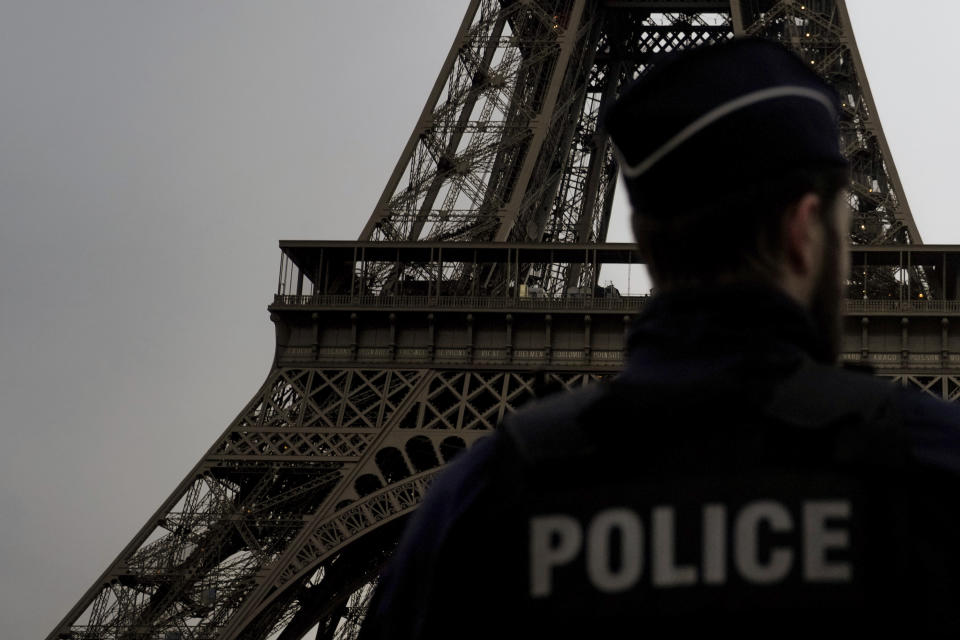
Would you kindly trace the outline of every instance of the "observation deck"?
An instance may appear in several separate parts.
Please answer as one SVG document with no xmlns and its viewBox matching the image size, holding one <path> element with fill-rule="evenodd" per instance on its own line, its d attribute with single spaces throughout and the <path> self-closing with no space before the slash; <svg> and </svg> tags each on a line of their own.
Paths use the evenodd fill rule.
<svg viewBox="0 0 960 640">
<path fill-rule="evenodd" d="M 651 296 L 636 294 L 622 283 L 640 280 L 640 261 L 631 243 L 553 245 L 493 243 L 418 243 L 283 241 L 277 293 L 269 308 L 277 328 L 276 363 L 281 366 L 356 366 L 361 363 L 402 367 L 614 371 L 622 366 L 629 325 Z M 960 246 L 948 245 L 853 247 L 844 311 L 843 360 L 890 372 L 940 372 L 960 370 Z M 561 264 L 567 272 L 581 274 L 580 285 L 553 296 L 532 275 L 540 264 Z M 618 280 L 618 285 L 600 285 L 610 279 Z"/>
</svg>

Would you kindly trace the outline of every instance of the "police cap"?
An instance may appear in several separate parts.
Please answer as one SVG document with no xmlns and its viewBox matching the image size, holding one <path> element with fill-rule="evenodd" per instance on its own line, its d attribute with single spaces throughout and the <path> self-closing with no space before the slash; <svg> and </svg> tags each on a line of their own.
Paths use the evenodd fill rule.
<svg viewBox="0 0 960 640">
<path fill-rule="evenodd" d="M 777 43 L 753 38 L 737 38 L 723 43 L 680 52 L 658 62 L 652 70 L 626 89 L 605 116 L 605 125 L 612 139 L 633 204 L 647 215 L 662 216 L 697 210 L 799 169 L 847 165 L 839 149 L 838 117 L 840 106 L 836 92 L 812 70 L 812 60 L 803 61 Z"/>
</svg>

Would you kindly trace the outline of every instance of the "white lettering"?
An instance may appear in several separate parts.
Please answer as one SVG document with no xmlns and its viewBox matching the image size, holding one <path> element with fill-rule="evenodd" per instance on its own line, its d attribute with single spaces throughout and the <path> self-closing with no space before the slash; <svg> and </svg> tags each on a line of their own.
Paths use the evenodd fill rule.
<svg viewBox="0 0 960 640">
<path fill-rule="evenodd" d="M 645 521 L 635 509 L 620 506 L 604 509 L 585 521 L 566 514 L 539 515 L 530 519 L 530 596 L 540 599 L 554 594 L 559 567 L 569 567 L 561 573 L 575 582 L 571 587 L 582 588 L 584 582 L 601 592 L 613 594 L 631 590 L 640 582 L 648 558 L 651 566 L 649 586 L 656 588 L 673 588 L 697 585 L 726 585 L 731 575 L 738 575 L 744 582 L 769 586 L 790 578 L 795 565 L 807 583 L 839 583 L 852 581 L 853 561 L 834 554 L 851 551 L 850 530 L 853 506 L 850 500 L 834 499 L 803 501 L 792 513 L 783 502 L 768 499 L 751 501 L 736 511 L 721 503 L 700 504 L 699 532 L 690 531 L 689 541 L 700 541 L 699 557 L 687 557 L 698 552 L 695 547 L 679 549 L 687 563 L 678 558 L 679 539 L 689 539 L 680 530 L 697 511 L 678 508 L 674 505 L 659 505 L 646 512 L 650 521 Z"/>
<path fill-rule="evenodd" d="M 624 591 L 637 583 L 642 571 L 643 530 L 639 517 L 631 510 L 620 508 L 602 511 L 596 515 L 589 527 L 587 538 L 587 570 L 590 580 L 598 590 L 609 593 Z M 615 530 L 619 532 L 621 553 L 619 570 L 611 568 L 611 538 Z"/>
<path fill-rule="evenodd" d="M 703 507 L 703 580 L 705 584 L 724 584 L 726 580 L 726 567 L 727 563 L 726 550 L 726 506 L 719 504 L 708 504 Z"/>
<path fill-rule="evenodd" d="M 850 516 L 851 508 L 849 501 L 834 501 L 814 501 L 804 503 L 803 510 L 804 579 L 813 582 L 847 582 L 851 580 L 852 569 L 848 562 L 827 562 L 827 551 L 831 549 L 847 549 L 849 545 L 849 531 L 841 526 L 827 528 L 827 519 L 847 520 Z"/>
<path fill-rule="evenodd" d="M 773 501 L 756 501 L 747 504 L 740 512 L 737 517 L 734 536 L 735 540 L 734 555 L 735 564 L 741 576 L 747 581 L 762 584 L 777 582 L 783 580 L 790 571 L 793 561 L 793 555 L 790 549 L 773 549 L 766 565 L 762 564 L 759 555 L 758 535 L 761 522 L 767 522 L 773 532 L 789 532 L 793 525 L 792 519 L 785 506 Z"/>
<path fill-rule="evenodd" d="M 652 527 L 653 563 L 652 580 L 654 585 L 668 587 L 697 584 L 698 574 L 696 567 L 690 565 L 677 567 L 675 543 L 676 536 L 675 525 L 675 510 L 671 507 L 662 506 L 652 509 Z"/>
<path fill-rule="evenodd" d="M 531 588 L 531 596 L 536 597 L 545 597 L 551 595 L 553 588 L 553 567 L 568 563 L 574 559 L 582 545 L 582 529 L 576 519 L 562 514 L 533 517 L 530 522 Z"/>
</svg>

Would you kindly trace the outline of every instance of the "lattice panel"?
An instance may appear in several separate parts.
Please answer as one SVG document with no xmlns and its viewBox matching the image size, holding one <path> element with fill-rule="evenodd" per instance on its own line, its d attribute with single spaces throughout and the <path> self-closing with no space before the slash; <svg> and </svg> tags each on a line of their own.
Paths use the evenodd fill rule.
<svg viewBox="0 0 960 640">
<path fill-rule="evenodd" d="M 902 378 L 905 386 L 915 389 L 933 397 L 940 399 L 944 398 L 944 377 L 939 375 L 929 375 L 925 376 L 915 375 L 909 375 Z"/>
<path fill-rule="evenodd" d="M 729 15 L 717 13 L 653 13 L 641 10 L 619 11 L 612 9 L 603 16 L 602 30 L 595 40 L 593 62 L 588 74 L 581 111 L 568 144 L 559 186 L 542 235 L 527 238 L 547 242 L 592 242 L 605 240 L 616 186 L 617 166 L 611 143 L 600 127 L 600 116 L 613 100 L 622 86 L 643 74 L 658 56 L 673 51 L 717 42 L 733 36 Z M 591 286 L 596 275 L 590 268 L 555 264 L 534 266 L 526 282 L 539 285 L 547 292 L 559 296 L 570 287 Z"/>
<path fill-rule="evenodd" d="M 281 618 L 289 617 L 297 606 L 296 599 L 289 590 L 307 578 L 327 560 L 359 538 L 387 523 L 412 511 L 421 500 L 428 484 L 448 457 L 439 445 L 457 440 L 463 447 L 464 440 L 453 434 L 462 433 L 469 442 L 475 441 L 465 433 L 492 430 L 505 412 L 512 411 L 532 399 L 535 393 L 575 388 L 597 380 L 601 376 L 580 373 L 488 372 L 443 370 L 426 373 L 404 405 L 406 409 L 392 423 L 383 425 L 378 447 L 367 447 L 351 474 L 344 476 L 351 486 L 341 483 L 332 499 L 336 504 L 335 510 L 319 514 L 309 525 L 309 535 L 304 531 L 265 575 L 272 576 L 251 597 L 243 614 L 248 619 L 273 613 Z M 392 449 L 398 457 L 395 461 L 403 467 L 392 474 L 385 471 L 380 477 L 394 479 L 377 490 L 359 495 L 353 491 L 352 484 L 360 470 L 374 468 L 374 462 L 385 449 Z M 419 470 L 395 446 L 410 452 L 409 445 L 419 439 L 419 447 L 428 447 L 430 462 Z M 443 437 L 427 438 L 423 434 L 443 433 Z M 411 434 L 398 440 L 393 433 Z M 281 612 L 275 608 L 290 607 Z"/>
<path fill-rule="evenodd" d="M 835 0 L 813 0 L 801 2 L 791 0 L 767 1 L 753 0 L 744 4 L 746 8 L 744 17 L 746 33 L 779 41 L 793 50 L 837 90 L 842 99 L 841 128 L 841 149 L 851 164 L 850 200 L 854 213 L 851 229 L 851 239 L 856 244 L 882 244 L 918 242 L 919 238 L 910 212 L 899 186 L 891 159 L 887 154 L 866 83 L 855 59 L 855 53 L 847 44 L 853 40 L 846 31 L 848 24 Z"/>
<path fill-rule="evenodd" d="M 469 28 L 460 34 L 454 53 L 435 88 L 425 126 L 417 129 L 363 237 L 376 240 L 465 239 L 492 238 L 500 223 L 495 213 L 509 201 L 516 175 L 530 141 L 530 123 L 541 113 L 544 81 L 557 57 L 557 39 L 565 26 L 560 10 L 567 2 L 519 3 L 504 4 L 496 0 L 483 0 L 477 8 Z"/>
<path fill-rule="evenodd" d="M 219 457 L 247 457 L 251 456 L 318 459 L 357 459 L 376 436 L 376 430 L 391 419 L 399 404 L 406 398 L 422 375 L 423 371 L 351 369 L 347 370 L 279 369 L 268 380 L 260 395 L 240 417 L 212 454 Z"/>
<path fill-rule="evenodd" d="M 198 475 L 177 503 L 159 519 L 148 538 L 114 566 L 103 587 L 98 590 L 79 624 L 72 626 L 77 638 L 146 638 L 144 630 L 159 627 L 184 639 L 210 637 L 212 631 L 222 626 L 255 585 L 255 574 L 276 559 L 303 526 L 302 513 L 319 504 L 341 477 L 339 470 L 317 468 L 310 474 L 247 471 L 236 475 L 213 469 Z"/>
<path fill-rule="evenodd" d="M 624 83 L 642 73 L 658 55 L 683 48 L 715 42 L 733 36 L 728 12 L 654 12 L 638 4 L 628 9 L 601 8 L 600 3 L 579 0 L 504 3 L 480 1 L 468 29 L 461 33 L 434 94 L 436 102 L 421 119 L 422 125 L 414 134 L 361 238 L 377 240 L 506 240 L 550 242 L 587 242 L 605 239 L 616 183 L 616 164 L 609 141 L 599 127 L 599 115 Z M 597 275 L 589 268 L 545 264 L 523 266 L 523 279 L 557 295 L 571 286 L 589 286 Z M 394 267 L 382 264 L 369 272 L 371 291 L 387 290 L 400 275 Z M 454 283 L 468 274 L 450 271 L 443 276 Z"/>
<path fill-rule="evenodd" d="M 404 418 L 399 425 L 404 429 L 451 430 L 493 430 L 506 413 L 513 411 L 534 398 L 539 385 L 552 390 L 570 389 L 603 379 L 601 374 L 570 374 L 556 373 L 544 374 L 513 372 L 437 371 L 431 379 L 427 396 L 419 401 Z"/>
<path fill-rule="evenodd" d="M 895 384 L 912 388 L 936 398 L 953 402 L 960 402 L 960 376 L 937 374 L 907 374 L 887 375 L 881 374 L 880 376 L 888 379 Z"/>
<path fill-rule="evenodd" d="M 308 541 L 297 551 L 295 562 L 285 568 L 276 586 L 282 586 L 300 575 L 306 574 L 324 559 L 347 544 L 353 539 L 386 522 L 412 511 L 422 501 L 430 482 L 441 470 L 435 469 L 417 475 L 372 494 L 334 514 L 316 526 Z"/>
<path fill-rule="evenodd" d="M 343 459 L 352 460 L 358 459 L 376 436 L 372 433 L 318 433 L 313 431 L 301 432 L 293 432 L 287 430 L 279 432 L 249 431 L 232 433 L 218 451 L 219 456 L 276 456 L 317 458 L 333 460 Z"/>
<path fill-rule="evenodd" d="M 302 403 L 303 392 L 311 371 L 302 369 L 286 369 L 277 371 L 273 378 L 268 380 L 257 399 L 236 421 L 237 427 L 280 427 L 297 424 Z"/>
</svg>

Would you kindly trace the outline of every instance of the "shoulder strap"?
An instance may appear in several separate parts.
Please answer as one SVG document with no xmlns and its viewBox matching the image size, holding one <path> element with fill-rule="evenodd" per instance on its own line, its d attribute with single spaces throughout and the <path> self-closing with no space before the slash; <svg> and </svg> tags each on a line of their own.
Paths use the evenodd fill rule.
<svg viewBox="0 0 960 640">
<path fill-rule="evenodd" d="M 902 416 L 895 398 L 898 388 L 890 382 L 866 373 L 805 361 L 798 370 L 777 389 L 765 410 L 765 414 L 789 427 L 801 429 L 835 429 L 832 455 L 835 461 L 851 464 L 866 464 L 891 469 L 901 469 L 909 464 L 912 449 Z"/>
<path fill-rule="evenodd" d="M 869 424 L 881 422 L 886 424 L 897 420 L 893 399 L 897 389 L 892 383 L 869 374 L 818 363 L 805 358 L 799 368 L 778 385 L 765 409 L 765 414 L 791 426 L 812 428 L 829 426 L 841 423 Z"/>
</svg>

